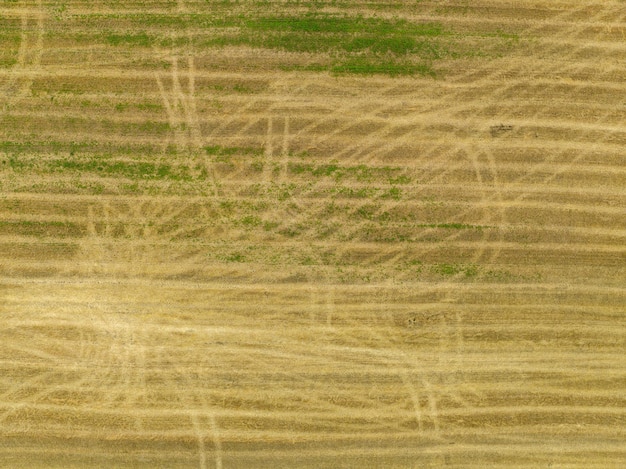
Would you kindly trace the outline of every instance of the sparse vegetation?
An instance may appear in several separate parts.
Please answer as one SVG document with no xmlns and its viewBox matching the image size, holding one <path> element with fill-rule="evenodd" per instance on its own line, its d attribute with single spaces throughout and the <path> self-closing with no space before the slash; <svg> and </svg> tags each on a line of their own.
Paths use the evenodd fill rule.
<svg viewBox="0 0 626 469">
<path fill-rule="evenodd" d="M 324 53 L 336 56 L 336 60 L 330 60 L 327 64 L 307 65 L 306 69 L 319 71 L 326 70 L 336 73 L 406 75 L 436 75 L 429 63 L 446 55 L 444 43 L 435 39 L 447 34 L 439 23 L 411 23 L 405 20 L 386 20 L 377 18 L 357 16 L 340 16 L 318 13 L 311 13 L 304 16 L 269 16 L 244 19 L 238 26 L 239 32 L 235 34 L 229 33 L 217 35 L 204 44 L 215 47 L 234 46 L 248 46 L 302 53 Z"/>
<path fill-rule="evenodd" d="M 183 47 L 188 44 L 190 38 L 156 35 L 147 31 L 193 28 L 202 32 L 193 40 L 198 47 L 222 48 L 229 47 L 248 47 L 299 53 L 325 55 L 317 63 L 304 65 L 281 63 L 280 68 L 292 70 L 326 71 L 336 74 L 383 74 L 393 76 L 409 75 L 436 76 L 435 62 L 448 57 L 459 58 L 478 54 L 489 55 L 488 46 L 484 51 L 468 50 L 458 44 L 463 36 L 440 23 L 429 21 L 410 21 L 400 18 L 386 18 L 356 14 L 352 12 L 334 13 L 325 12 L 311 6 L 308 12 L 297 15 L 281 14 L 268 15 L 268 10 L 262 6 L 263 2 L 252 2 L 244 14 L 234 14 L 226 9 L 220 14 L 194 14 L 171 16 L 149 13 L 142 15 L 125 15 L 125 21 L 134 26 L 132 31 L 111 31 L 102 35 L 107 44 L 116 47 Z M 509 43 L 519 41 L 518 35 L 500 30 L 469 33 L 474 37 L 486 43 Z M 250 92 L 244 87 L 240 87 L 239 92 Z M 106 17 L 100 17 L 98 21 L 104 21 Z"/>
<path fill-rule="evenodd" d="M 124 34 L 108 34 L 106 37 L 107 42 L 111 45 L 116 46 L 121 45 L 125 45 L 147 47 L 151 46 L 156 41 L 144 32 L 140 33 Z"/>
<path fill-rule="evenodd" d="M 0 24 L 0 467 L 242 467 L 549 467 L 623 467 L 624 388 L 625 234 L 623 2 L 588 0 L 467 1 L 217 0 L 53 2 L 5 0 Z"/>
</svg>

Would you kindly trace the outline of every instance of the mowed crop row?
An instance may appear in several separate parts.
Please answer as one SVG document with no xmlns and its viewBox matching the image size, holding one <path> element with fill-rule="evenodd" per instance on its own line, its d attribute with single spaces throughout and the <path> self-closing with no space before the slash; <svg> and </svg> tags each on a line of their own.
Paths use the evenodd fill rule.
<svg viewBox="0 0 626 469">
<path fill-rule="evenodd" d="M 620 1 L 427 2 L 256 2 L 180 0 L 176 2 L 4 2 L 0 17 L 0 276 L 0 458 L 9 467 L 497 467 L 618 467 L 625 464 L 626 280 L 626 109 L 624 105 L 626 6 Z"/>
</svg>

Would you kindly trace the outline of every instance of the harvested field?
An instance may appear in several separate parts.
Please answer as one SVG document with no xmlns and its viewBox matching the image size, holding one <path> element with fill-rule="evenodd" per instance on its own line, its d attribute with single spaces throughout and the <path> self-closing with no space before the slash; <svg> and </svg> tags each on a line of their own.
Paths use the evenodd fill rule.
<svg viewBox="0 0 626 469">
<path fill-rule="evenodd" d="M 626 468 L 626 2 L 618 0 L 274 1 L 10 1 L 0 5 L 0 466 L 10 468 L 158 467 L 241 468 L 461 467 Z"/>
</svg>

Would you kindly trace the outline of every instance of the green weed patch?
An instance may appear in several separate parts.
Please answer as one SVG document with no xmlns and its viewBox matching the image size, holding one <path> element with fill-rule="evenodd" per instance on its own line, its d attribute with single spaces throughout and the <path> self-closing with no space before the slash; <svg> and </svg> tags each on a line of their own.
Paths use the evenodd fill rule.
<svg viewBox="0 0 626 469">
<path fill-rule="evenodd" d="M 123 45 L 132 46 L 150 47 L 155 42 L 153 38 L 144 32 L 133 34 L 108 34 L 106 37 L 108 44 L 115 46 Z"/>
<path fill-rule="evenodd" d="M 165 164 L 158 164 L 146 162 L 113 161 L 100 159 L 79 160 L 73 159 L 47 160 L 44 164 L 47 170 L 54 172 L 70 171 L 75 172 L 89 172 L 105 177 L 123 177 L 131 179 L 158 179 L 181 180 L 192 180 L 193 177 L 189 168 L 185 166 L 176 166 Z"/>
</svg>

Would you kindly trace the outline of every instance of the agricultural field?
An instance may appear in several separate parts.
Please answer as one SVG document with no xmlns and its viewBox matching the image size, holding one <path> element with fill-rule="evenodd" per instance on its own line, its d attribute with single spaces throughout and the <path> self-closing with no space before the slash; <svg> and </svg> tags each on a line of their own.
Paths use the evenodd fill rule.
<svg viewBox="0 0 626 469">
<path fill-rule="evenodd" d="M 432 468 L 626 468 L 626 3 L 622 0 L 205 0 L 83 1 L 4 0 L 0 5 L 0 462 L 2 468 Z"/>
</svg>

